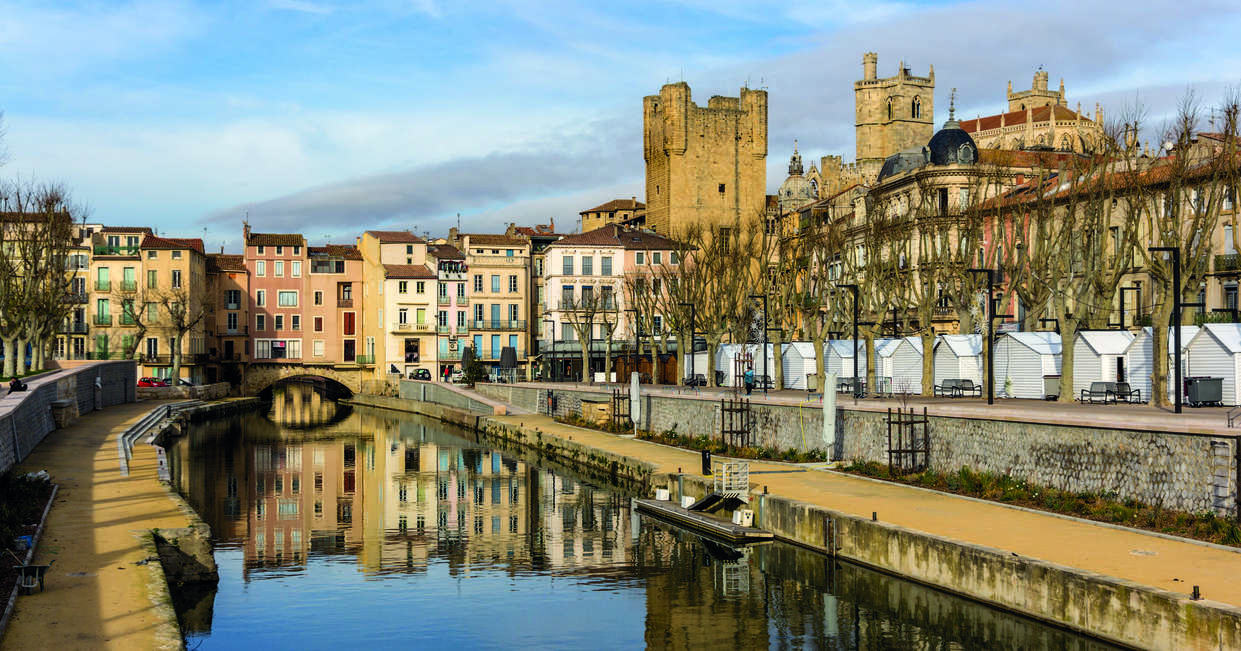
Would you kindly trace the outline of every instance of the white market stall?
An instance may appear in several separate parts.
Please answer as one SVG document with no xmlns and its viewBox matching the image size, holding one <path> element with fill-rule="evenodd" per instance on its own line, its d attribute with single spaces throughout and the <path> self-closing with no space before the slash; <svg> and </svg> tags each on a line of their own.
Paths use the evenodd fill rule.
<svg viewBox="0 0 1241 651">
<path fill-rule="evenodd" d="M 1205 324 L 1185 347 L 1189 363 L 1185 377 L 1196 376 L 1222 378 L 1222 404 L 1231 406 L 1241 404 L 1241 383 L 1238 383 L 1238 373 L 1241 366 L 1241 324 L 1231 323 Z M 1170 371 L 1169 378 L 1174 374 Z"/>
<path fill-rule="evenodd" d="M 1132 388 L 1139 390 L 1143 399 L 1149 401 L 1152 395 L 1152 386 L 1151 375 L 1153 371 L 1153 328 L 1145 327 L 1137 333 L 1126 351 L 1128 381 Z M 1181 326 L 1181 335 L 1183 375 L 1188 375 L 1188 356 L 1186 352 L 1188 344 L 1199 331 L 1198 326 Z M 1173 331 L 1169 327 L 1167 339 L 1168 378 L 1167 387 L 1168 400 L 1174 400 L 1173 379 L 1174 360 L 1172 351 L 1174 346 Z"/>
<path fill-rule="evenodd" d="M 921 337 L 907 337 L 899 339 L 893 339 L 877 340 L 875 345 L 876 365 L 876 376 L 881 385 L 879 390 L 898 393 L 921 394 L 923 351 Z"/>
<path fill-rule="evenodd" d="M 732 387 L 740 387 L 742 382 L 741 376 L 744 372 L 744 367 L 739 371 L 737 367 L 740 359 L 742 364 L 752 364 L 756 378 L 766 373 L 774 384 L 776 373 L 776 360 L 774 356 L 774 344 L 767 344 L 766 349 L 767 354 L 766 367 L 761 354 L 762 344 L 722 344 L 717 347 L 715 358 L 715 370 L 718 376 L 722 372 L 722 380 L 719 386 Z"/>
<path fill-rule="evenodd" d="M 785 345 L 783 355 L 785 387 L 789 389 L 808 390 L 807 376 L 816 372 L 816 355 L 813 343 L 809 342 L 792 342 Z M 822 390 L 822 381 L 820 380 L 816 390 Z"/>
<path fill-rule="evenodd" d="M 934 385 L 938 386 L 943 384 L 945 380 L 968 379 L 978 386 L 983 384 L 982 336 L 977 334 L 965 335 L 954 334 L 938 336 L 933 349 Z"/>
<path fill-rule="evenodd" d="M 995 395 L 1003 395 L 1013 398 L 1044 399 L 1046 395 L 1044 387 L 1044 376 L 1061 374 L 1061 342 L 1059 334 L 1052 332 L 1007 332 L 997 340 L 994 346 Z M 1010 391 L 1005 390 L 1006 384 L 1011 383 Z"/>
<path fill-rule="evenodd" d="M 829 340 L 825 349 L 826 360 L 825 369 L 826 374 L 836 373 L 838 381 L 853 378 L 854 370 L 854 340 Z M 865 341 L 859 340 L 857 344 L 858 350 L 858 376 L 865 379 L 867 372 L 865 346 Z"/>
<path fill-rule="evenodd" d="M 1127 382 L 1126 353 L 1134 338 L 1131 332 L 1120 330 L 1107 330 L 1105 331 L 1079 331 L 1074 345 L 1073 378 L 1073 395 L 1077 397 L 1094 382 Z M 1141 395 L 1148 399 L 1149 391 Z"/>
</svg>

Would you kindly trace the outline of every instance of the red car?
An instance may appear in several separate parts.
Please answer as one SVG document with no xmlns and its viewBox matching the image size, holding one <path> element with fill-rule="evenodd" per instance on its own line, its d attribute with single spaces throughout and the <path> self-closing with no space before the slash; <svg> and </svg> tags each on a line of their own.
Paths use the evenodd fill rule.
<svg viewBox="0 0 1241 651">
<path fill-rule="evenodd" d="M 169 380 L 164 378 L 148 377 L 138 379 L 137 386 L 142 387 L 166 387 L 171 385 Z"/>
</svg>

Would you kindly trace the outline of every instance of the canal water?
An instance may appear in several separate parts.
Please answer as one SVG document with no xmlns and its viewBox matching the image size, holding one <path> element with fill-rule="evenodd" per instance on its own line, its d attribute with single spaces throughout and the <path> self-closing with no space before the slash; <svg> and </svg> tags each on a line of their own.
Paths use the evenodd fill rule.
<svg viewBox="0 0 1241 651">
<path fill-rule="evenodd" d="M 168 451 L 174 484 L 212 527 L 221 580 L 216 590 L 174 595 L 189 649 L 290 648 L 624 649 L 647 648 L 706 649 L 1103 649 L 1112 647 L 1030 620 L 778 542 L 739 549 L 708 541 L 630 511 L 629 496 L 608 486 L 595 485 L 516 453 L 503 453 L 439 422 L 390 411 L 342 407 L 299 390 L 276 391 L 271 411 L 197 425 Z"/>
</svg>

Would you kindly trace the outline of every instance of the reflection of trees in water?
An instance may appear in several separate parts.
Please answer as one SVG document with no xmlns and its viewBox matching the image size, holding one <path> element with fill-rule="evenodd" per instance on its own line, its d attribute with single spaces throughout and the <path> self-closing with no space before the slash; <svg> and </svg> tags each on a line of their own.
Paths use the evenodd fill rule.
<svg viewBox="0 0 1241 651">
<path fill-rule="evenodd" d="M 643 590 L 647 606 L 645 638 L 650 647 L 683 648 L 1105 648 L 1039 624 L 787 545 L 772 544 L 743 549 L 705 543 L 695 535 L 631 514 L 627 496 L 549 471 L 516 456 L 502 454 L 447 432 L 442 424 L 379 410 L 359 409 L 333 426 L 303 430 L 293 439 L 289 430 L 257 415 L 196 425 L 169 454 L 174 482 L 209 523 L 217 537 L 242 547 L 247 580 L 299 573 L 313 556 L 334 556 L 354 562 L 363 573 L 375 576 L 425 575 L 433 562 L 443 562 L 450 576 L 463 580 L 486 570 L 514 577 L 556 575 L 609 590 Z"/>
</svg>

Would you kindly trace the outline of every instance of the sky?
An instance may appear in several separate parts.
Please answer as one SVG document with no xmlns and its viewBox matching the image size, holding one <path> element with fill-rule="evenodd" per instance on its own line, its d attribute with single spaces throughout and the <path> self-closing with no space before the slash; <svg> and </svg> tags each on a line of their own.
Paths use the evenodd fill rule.
<svg viewBox="0 0 1241 651">
<path fill-rule="evenodd" d="M 878 52 L 880 76 L 893 76 L 901 60 L 918 76 L 936 68 L 935 121 L 945 121 L 952 87 L 959 118 L 1005 111 L 1007 82 L 1025 90 L 1041 65 L 1055 87 L 1063 77 L 1070 107 L 1103 104 L 1105 119 L 1141 113 L 1149 141 L 1189 92 L 1205 112 L 1241 86 L 1241 9 L 1229 2 L 959 2 L 684 0 L 677 2 L 448 2 L 441 0 L 251 0 L 243 2 L 0 2 L 0 99 L 6 155 L 0 178 L 62 182 L 95 223 L 151 226 L 164 236 L 204 237 L 209 250 L 239 251 L 243 219 L 259 232 L 302 232 L 313 245 L 351 241 L 365 229 L 408 230 L 440 237 L 459 220 L 464 231 L 497 231 L 509 224 L 555 223 L 561 233 L 575 230 L 579 212 L 615 198 L 644 197 L 641 100 L 669 82 L 686 81 L 700 106 L 712 95 L 736 96 L 742 86 L 769 91 L 768 189 L 773 192 L 784 179 L 795 138 L 807 164 L 829 153 L 854 158 L 852 82 L 861 77 L 863 52 Z"/>
</svg>

